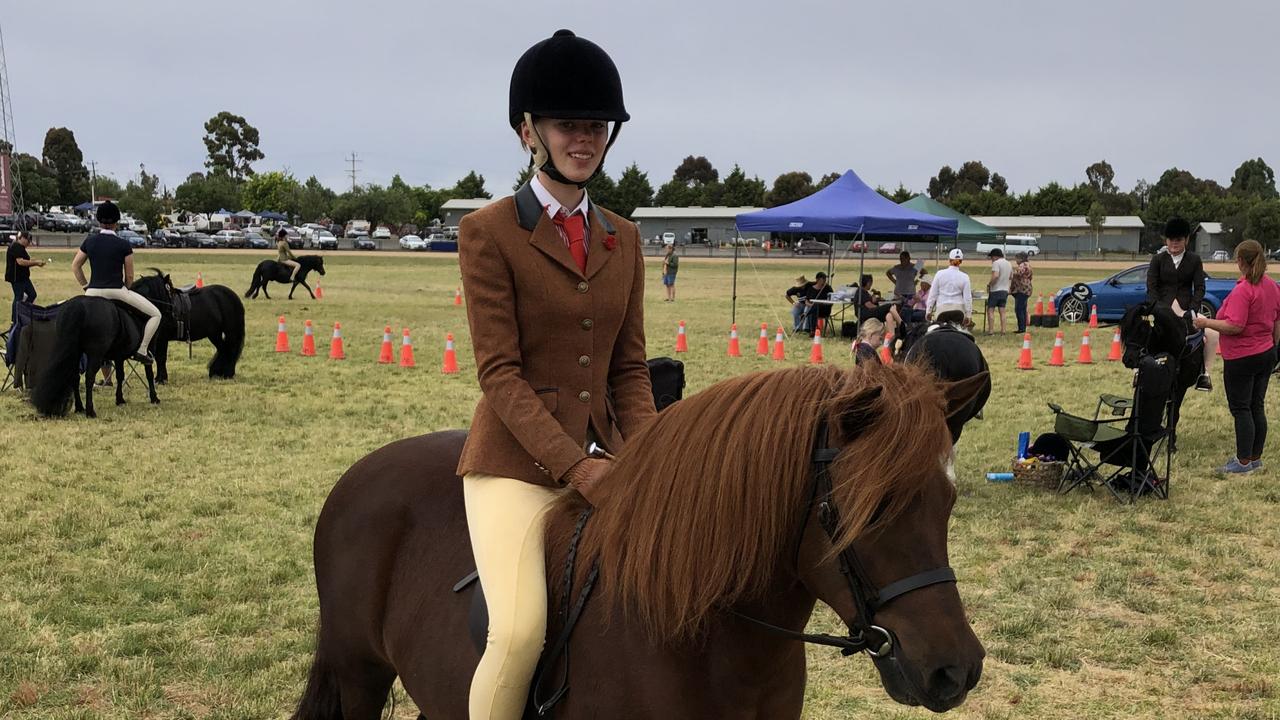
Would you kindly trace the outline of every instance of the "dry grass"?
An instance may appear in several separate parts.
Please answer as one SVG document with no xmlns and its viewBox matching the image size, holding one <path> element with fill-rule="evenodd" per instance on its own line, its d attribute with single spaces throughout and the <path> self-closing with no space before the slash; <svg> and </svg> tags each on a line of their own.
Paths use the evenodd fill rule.
<svg viewBox="0 0 1280 720">
<path fill-rule="evenodd" d="M 315 610 L 309 539 L 328 487 L 351 462 L 393 438 L 466 424 L 478 394 L 463 313 L 451 303 L 459 275 L 453 257 L 344 255 L 330 259 L 325 301 L 248 301 L 249 339 L 240 374 L 234 382 L 208 382 L 203 373 L 212 347 L 198 344 L 192 361 L 177 346 L 160 407 L 150 407 L 137 384 L 127 389 L 128 405 L 99 404 L 100 419 L 40 420 L 12 391 L 1 395 L 0 520 L 0 716 L 8 718 L 268 718 L 285 716 L 301 688 L 310 657 Z M 986 418 L 967 429 L 960 456 L 961 494 L 953 521 L 951 555 L 973 623 L 989 654 L 982 684 L 955 716 L 972 718 L 1181 717 L 1266 718 L 1280 714 L 1276 636 L 1280 636 L 1280 532 L 1275 521 L 1280 498 L 1274 469 L 1225 481 L 1208 472 L 1230 454 L 1232 431 L 1221 390 L 1188 397 L 1172 499 L 1122 507 L 1101 493 L 1057 497 L 1032 488 L 985 483 L 983 472 L 1006 468 L 1017 431 L 1049 429 L 1048 398 L 1087 412 L 1100 391 L 1125 391 L 1127 376 L 1116 364 L 1045 368 L 1052 334 L 1035 332 L 1036 372 L 1014 371 L 1019 341 L 1011 336 L 980 339 L 996 378 Z M 780 297 L 798 268 L 812 275 L 819 263 L 770 260 L 740 269 L 738 319 L 748 358 L 724 358 L 731 267 L 689 259 L 682 266 L 677 304 L 664 304 L 655 263 L 648 278 L 650 356 L 671 354 L 678 319 L 689 323 L 688 392 L 768 363 L 751 355 L 760 322 L 790 322 Z M 896 706 L 885 696 L 868 662 L 814 648 L 806 718 L 924 717 L 925 711 Z M 243 291 L 257 255 L 150 251 L 139 254 L 139 266 L 159 265 L 181 282 L 196 276 Z M 384 324 L 412 328 L 419 367 L 409 371 L 374 363 Z M 303 319 L 313 319 L 322 356 L 334 321 L 342 321 L 349 359 L 340 363 L 298 357 Z M 34 273 L 43 300 L 71 296 L 67 253 L 37 251 L 57 262 Z M 1082 269 L 1044 268 L 1038 286 L 1047 289 L 1107 272 L 1088 265 Z M 446 331 L 457 336 L 462 374 L 448 378 L 436 372 Z M 288 318 L 295 353 L 271 353 L 277 314 Z M 827 360 L 848 363 L 846 345 L 829 343 Z M 806 344 L 789 347 L 794 364 L 808 357 Z M 1080 331 L 1067 329 L 1069 356 L 1074 357 Z M 1105 357 L 1109 335 L 1095 339 L 1095 355 Z M 822 612 L 813 626 L 832 630 L 832 615 Z M 414 716 L 402 694 L 396 716 Z"/>
</svg>

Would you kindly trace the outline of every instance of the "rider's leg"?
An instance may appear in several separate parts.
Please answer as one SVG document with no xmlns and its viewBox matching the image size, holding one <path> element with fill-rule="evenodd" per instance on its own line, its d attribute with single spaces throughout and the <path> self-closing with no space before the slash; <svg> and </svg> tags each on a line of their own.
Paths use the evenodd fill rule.
<svg viewBox="0 0 1280 720">
<path fill-rule="evenodd" d="M 533 674 L 545 641 L 547 606 L 543 514 L 559 493 L 552 489 L 513 479 L 474 473 L 464 477 L 464 499 L 474 557 L 484 591 L 490 619 L 486 648 L 471 683 L 468 708 L 471 720 L 519 720 L 522 716 Z"/>
<path fill-rule="evenodd" d="M 286 260 L 284 263 L 292 268 L 290 276 L 290 282 L 296 281 L 296 277 L 301 267 L 299 263 L 293 260 Z"/>
</svg>

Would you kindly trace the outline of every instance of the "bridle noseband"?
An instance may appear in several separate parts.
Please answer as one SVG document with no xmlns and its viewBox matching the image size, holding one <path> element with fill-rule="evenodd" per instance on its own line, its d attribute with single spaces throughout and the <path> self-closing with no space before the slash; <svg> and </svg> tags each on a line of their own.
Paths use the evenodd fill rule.
<svg viewBox="0 0 1280 720">
<path fill-rule="evenodd" d="M 875 588 L 861 564 L 853 547 L 849 546 L 838 553 L 840 572 L 845 578 L 854 602 L 857 614 L 847 637 L 824 634 L 810 634 L 787 629 L 731 610 L 732 614 L 771 632 L 794 640 L 839 648 L 846 657 L 863 651 L 875 659 L 893 659 L 897 645 L 894 633 L 873 623 L 875 612 L 895 598 L 934 584 L 956 582 L 954 571 L 946 566 L 917 573 L 868 592 L 867 588 Z M 814 449 L 811 459 L 813 481 L 805 516 L 797 543 L 797 556 L 807 528 L 809 518 L 816 511 L 820 525 L 834 546 L 839 524 L 839 511 L 835 503 L 829 469 L 842 448 L 827 447 L 827 424 L 825 419 L 818 422 Z"/>
</svg>

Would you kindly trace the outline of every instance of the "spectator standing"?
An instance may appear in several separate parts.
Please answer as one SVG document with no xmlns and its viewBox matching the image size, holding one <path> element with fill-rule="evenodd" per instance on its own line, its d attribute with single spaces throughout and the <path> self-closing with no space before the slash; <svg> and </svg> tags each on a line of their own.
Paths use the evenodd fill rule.
<svg viewBox="0 0 1280 720">
<path fill-rule="evenodd" d="M 893 283 L 895 300 L 899 300 L 903 304 L 909 304 L 916 292 L 916 281 L 918 272 L 911 260 L 910 253 L 904 250 L 900 253 L 898 265 L 891 266 L 886 272 L 886 277 Z"/>
<path fill-rule="evenodd" d="M 1201 258 L 1195 253 L 1186 248 L 1190 234 L 1190 223 L 1183 218 L 1175 217 L 1167 221 L 1164 232 L 1166 252 L 1156 254 L 1150 262 L 1147 275 L 1147 299 L 1172 307 L 1177 314 L 1190 313 L 1193 319 L 1198 315 L 1204 299 L 1206 277 Z M 1213 327 L 1206 327 L 1203 347 L 1204 371 L 1197 380 L 1195 389 L 1207 392 L 1212 390 L 1210 373 L 1219 343 L 1219 334 Z"/>
<path fill-rule="evenodd" d="M 962 250 L 954 247 L 949 254 L 949 266 L 935 274 L 926 309 L 926 320 L 932 320 L 936 316 L 937 322 L 949 322 L 971 326 L 972 304 L 972 291 L 969 276 L 960 269 L 964 259 Z"/>
<path fill-rule="evenodd" d="M 807 288 L 812 285 L 802 274 L 796 278 L 792 287 L 786 291 L 785 296 L 791 306 L 791 313 L 793 320 L 793 333 L 800 332 L 803 328 L 805 311 L 807 307 L 804 301 Z"/>
<path fill-rule="evenodd" d="M 1018 334 L 1026 333 L 1028 324 L 1027 310 L 1029 299 L 1033 291 L 1033 272 L 1029 262 L 1029 255 L 1025 252 L 1020 252 L 1015 255 L 1016 263 L 1013 268 L 1010 284 L 1010 291 L 1015 301 L 1014 311 Z"/>
<path fill-rule="evenodd" d="M 16 310 L 20 302 L 34 303 L 37 293 L 30 277 L 30 267 L 44 267 L 45 261 L 32 260 L 27 250 L 33 238 L 28 230 L 21 230 L 14 239 L 6 252 L 5 281 L 10 283 L 14 297 L 11 308 L 11 323 L 16 320 Z"/>
<path fill-rule="evenodd" d="M 665 302 L 675 302 L 675 286 L 679 263 L 679 259 L 675 254 L 675 244 L 667 246 L 662 266 L 662 280 L 667 296 Z"/>
<path fill-rule="evenodd" d="M 986 325 L 987 334 L 991 334 L 993 325 L 993 310 L 998 314 L 1000 323 L 999 334 L 1004 334 L 1006 330 L 1005 319 L 1005 311 L 1011 287 L 1012 266 L 1003 256 L 1003 251 L 999 248 L 993 248 L 987 256 L 992 260 L 991 275 L 987 283 L 987 289 L 988 293 L 985 305 Z"/>
</svg>

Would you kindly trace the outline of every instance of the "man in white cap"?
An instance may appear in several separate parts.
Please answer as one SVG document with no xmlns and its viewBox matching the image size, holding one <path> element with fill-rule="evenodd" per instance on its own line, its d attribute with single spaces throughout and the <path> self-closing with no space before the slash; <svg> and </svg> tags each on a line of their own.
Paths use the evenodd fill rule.
<svg viewBox="0 0 1280 720">
<path fill-rule="evenodd" d="M 928 321 L 947 322 L 968 325 L 972 314 L 972 292 L 969 276 L 959 268 L 964 258 L 962 250 L 954 247 L 949 254 L 949 266 L 936 273 L 929 295 L 926 311 Z"/>
</svg>

